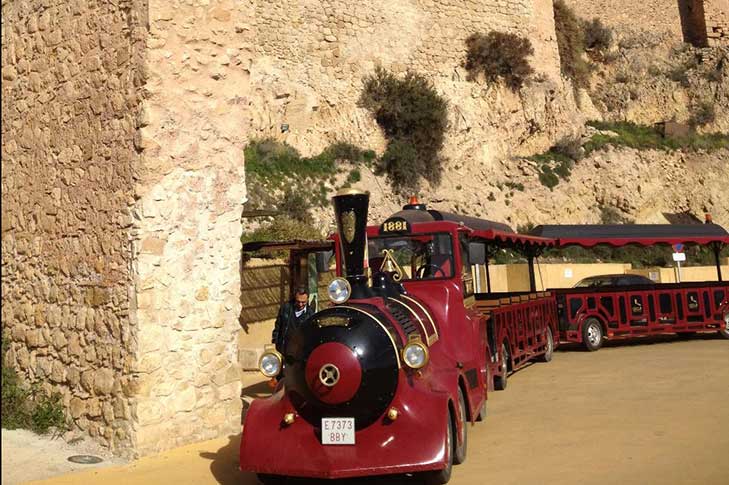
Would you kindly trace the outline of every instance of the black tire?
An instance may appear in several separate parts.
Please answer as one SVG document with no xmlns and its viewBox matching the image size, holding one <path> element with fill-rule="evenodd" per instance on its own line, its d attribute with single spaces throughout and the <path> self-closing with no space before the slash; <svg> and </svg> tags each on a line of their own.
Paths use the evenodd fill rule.
<svg viewBox="0 0 729 485">
<path fill-rule="evenodd" d="M 501 371 L 501 375 L 495 376 L 494 379 L 494 386 L 496 390 L 505 390 L 507 386 L 507 381 L 509 354 L 506 342 L 503 341 L 501 351 L 502 358 Z"/>
<path fill-rule="evenodd" d="M 454 453 L 454 448 L 453 443 L 454 439 L 453 418 L 452 414 L 449 410 L 448 415 L 446 438 L 446 450 L 448 454 L 446 467 L 441 470 L 430 471 L 422 473 L 423 483 L 426 485 L 444 485 L 450 480 L 452 472 Z"/>
<path fill-rule="evenodd" d="M 264 485 L 282 485 L 286 483 L 286 478 L 285 476 L 265 474 L 257 474 L 257 477 L 260 483 Z"/>
<path fill-rule="evenodd" d="M 588 351 L 596 351 L 602 347 L 604 340 L 603 328 L 599 320 L 595 318 L 589 318 L 583 323 L 582 330 L 582 336 L 583 344 Z"/>
<path fill-rule="evenodd" d="M 540 356 L 540 360 L 547 363 L 551 361 L 553 357 L 554 347 L 554 341 L 552 332 L 551 327 L 547 327 L 547 340 L 545 353 Z"/>
<path fill-rule="evenodd" d="M 476 421 L 479 422 L 484 421 L 487 416 L 487 402 L 485 399 L 481 406 L 480 410 L 476 418 Z"/>
<path fill-rule="evenodd" d="M 723 321 L 724 319 L 723 325 L 720 329 L 718 333 L 725 339 L 729 339 L 729 313 L 725 313 Z"/>
<path fill-rule="evenodd" d="M 467 429 L 468 425 L 466 405 L 465 402 L 465 397 L 460 386 L 458 389 L 458 401 L 461 423 L 462 435 L 456 440 L 453 460 L 454 464 L 460 464 L 465 461 L 467 453 L 468 436 Z"/>
</svg>

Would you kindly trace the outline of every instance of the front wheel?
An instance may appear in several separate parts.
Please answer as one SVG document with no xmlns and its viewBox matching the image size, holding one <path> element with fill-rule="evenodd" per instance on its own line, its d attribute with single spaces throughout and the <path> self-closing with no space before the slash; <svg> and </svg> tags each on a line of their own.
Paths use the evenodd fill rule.
<svg viewBox="0 0 729 485">
<path fill-rule="evenodd" d="M 459 439 L 455 446 L 454 461 L 455 464 L 460 464 L 464 462 L 466 458 L 467 448 L 467 417 L 465 400 L 464 395 L 460 387 L 458 389 L 458 399 L 460 418 L 461 430 L 458 437 Z"/>
<path fill-rule="evenodd" d="M 584 322 L 582 329 L 583 344 L 588 351 L 595 351 L 601 348 L 604 341 L 602 325 L 596 318 L 589 318 Z"/>
<path fill-rule="evenodd" d="M 548 326 L 546 336 L 547 334 L 547 340 L 545 349 L 545 353 L 541 356 L 540 360 L 543 362 L 549 362 L 553 359 L 554 343 L 552 330 Z"/>
<path fill-rule="evenodd" d="M 449 482 L 451 476 L 454 456 L 453 443 L 454 439 L 453 418 L 452 414 L 449 411 L 448 415 L 446 435 L 446 449 L 445 449 L 447 456 L 445 468 L 440 470 L 425 472 L 422 474 L 423 482 L 427 485 L 443 485 Z"/>
<path fill-rule="evenodd" d="M 494 377 L 494 386 L 496 390 L 505 390 L 507 385 L 508 364 L 509 356 L 508 350 L 505 342 L 504 342 L 501 349 L 502 363 L 500 367 L 500 371 L 501 375 Z"/>
</svg>

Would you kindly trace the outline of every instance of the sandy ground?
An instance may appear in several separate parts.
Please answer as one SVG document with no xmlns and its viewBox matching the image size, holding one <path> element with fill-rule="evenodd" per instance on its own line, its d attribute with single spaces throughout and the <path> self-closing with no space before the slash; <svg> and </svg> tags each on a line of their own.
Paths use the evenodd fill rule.
<svg viewBox="0 0 729 485">
<path fill-rule="evenodd" d="M 14 485 L 30 480 L 37 480 L 78 471 L 101 467 L 125 464 L 122 459 L 111 457 L 109 452 L 90 440 L 84 440 L 69 444 L 59 437 L 50 435 L 41 436 L 26 430 L 10 430 L 2 429 L 2 485 Z M 91 455 L 104 459 L 101 463 L 94 465 L 86 465 L 69 462 L 67 458 L 75 455 Z"/>
<path fill-rule="evenodd" d="M 671 338 L 656 339 L 650 344 L 612 344 L 596 353 L 577 351 L 558 352 L 551 364 L 535 364 L 511 376 L 507 391 L 491 393 L 486 421 L 469 428 L 469 451 L 466 463 L 454 468 L 452 485 L 492 483 L 507 484 L 680 484 L 729 485 L 729 343 L 711 336 L 684 342 Z M 38 483 L 47 484 L 228 484 L 255 485 L 254 475 L 237 472 L 238 435 L 184 447 L 118 467 L 101 468 L 62 476 Z M 404 484 L 418 483 L 411 477 L 360 480 L 353 483 Z M 42 466 L 45 460 L 36 456 L 37 466 Z M 3 465 L 9 465 L 3 449 Z M 310 480 L 298 480 L 294 483 L 314 483 Z"/>
</svg>

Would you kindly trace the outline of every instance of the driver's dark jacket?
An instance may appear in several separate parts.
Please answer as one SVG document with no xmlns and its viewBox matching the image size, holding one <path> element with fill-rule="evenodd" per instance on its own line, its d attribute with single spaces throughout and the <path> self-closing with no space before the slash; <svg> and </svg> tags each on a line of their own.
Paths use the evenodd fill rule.
<svg viewBox="0 0 729 485">
<path fill-rule="evenodd" d="M 272 343 L 275 344 L 276 350 L 283 353 L 290 332 L 314 314 L 313 310 L 308 304 L 301 316 L 297 318 L 295 312 L 295 305 L 293 301 L 285 302 L 280 308 L 276 319 L 272 335 Z"/>
</svg>

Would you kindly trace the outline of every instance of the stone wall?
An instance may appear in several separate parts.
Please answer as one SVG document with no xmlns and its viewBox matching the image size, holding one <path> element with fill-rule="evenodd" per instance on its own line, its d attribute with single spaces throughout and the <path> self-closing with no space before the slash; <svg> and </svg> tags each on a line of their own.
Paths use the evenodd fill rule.
<svg viewBox="0 0 729 485">
<path fill-rule="evenodd" d="M 708 44 L 712 46 L 729 46 L 729 0 L 706 0 L 704 4 L 705 20 L 707 32 L 707 36 Z"/>
<path fill-rule="evenodd" d="M 243 151 L 248 130 L 248 105 L 252 94 L 248 85 L 250 58 L 251 32 L 246 23 L 253 18 L 247 2 L 150 0 L 150 27 L 146 60 L 149 74 L 145 95 L 140 138 L 144 163 L 135 191 L 139 201 L 134 210 L 134 275 L 137 291 L 139 331 L 139 359 L 133 371 L 138 382 L 137 429 L 137 452 L 145 454 L 182 444 L 240 431 L 240 369 L 237 350 L 240 307 L 240 214 L 246 196 Z"/>
<path fill-rule="evenodd" d="M 132 255 L 130 241 L 132 190 L 139 158 L 133 144 L 139 100 L 138 91 L 144 81 L 140 58 L 145 8 L 141 1 L 89 2 L 59 0 L 2 2 L 2 308 L 3 340 L 11 343 L 7 358 L 27 381 L 39 382 L 47 392 L 60 392 L 74 426 L 114 449 L 129 449 L 133 440 L 132 420 L 134 385 L 130 378 L 137 338 L 131 272 Z"/>
<path fill-rule="evenodd" d="M 633 34 L 639 32 L 650 32 L 652 36 L 657 37 L 663 35 L 676 41 L 682 41 L 682 24 L 679 12 L 679 4 L 685 0 L 645 0 L 637 2 L 632 0 L 566 0 L 567 4 L 581 17 L 589 20 L 597 17 L 605 24 L 621 33 Z"/>
<path fill-rule="evenodd" d="M 700 47 L 729 44 L 729 0 L 648 0 L 637 2 L 630 0 L 566 0 L 579 16 L 588 19 L 597 18 L 622 34 L 649 33 L 652 37 L 664 36 L 675 41 L 685 41 Z"/>
<path fill-rule="evenodd" d="M 545 148 L 556 138 L 558 130 L 568 131 L 576 112 L 571 93 L 560 77 L 551 0 L 491 0 L 479 2 L 435 0 L 348 2 L 334 0 L 256 1 L 252 25 L 255 41 L 255 55 L 251 68 L 251 85 L 256 95 L 251 101 L 251 137 L 277 136 L 307 154 L 317 153 L 332 141 L 344 140 L 379 151 L 385 146 L 381 133 L 369 113 L 357 106 L 363 78 L 373 72 L 377 64 L 397 72 L 416 71 L 432 80 L 437 90 L 449 100 L 451 128 L 446 141 L 445 155 L 453 160 L 487 164 L 506 153 Z M 492 30 L 512 32 L 532 40 L 536 55 L 530 60 L 542 82 L 531 83 L 521 94 L 468 81 L 462 65 L 465 59 L 465 39 L 474 32 L 486 33 Z M 282 125 L 287 125 L 288 131 L 282 135 Z"/>
</svg>

